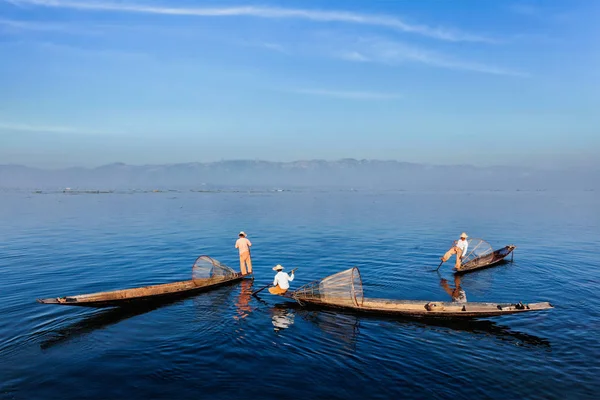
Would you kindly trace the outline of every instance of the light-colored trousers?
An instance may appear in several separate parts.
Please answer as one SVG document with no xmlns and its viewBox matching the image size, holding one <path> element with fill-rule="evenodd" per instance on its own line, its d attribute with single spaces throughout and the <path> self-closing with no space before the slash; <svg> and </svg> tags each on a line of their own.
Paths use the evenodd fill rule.
<svg viewBox="0 0 600 400">
<path fill-rule="evenodd" d="M 458 270 L 460 268 L 461 264 L 462 251 L 459 247 L 455 246 L 446 252 L 442 259 L 445 263 L 452 255 L 456 254 L 456 262 L 455 266 Z"/>
<path fill-rule="evenodd" d="M 287 289 L 282 289 L 278 284 L 277 286 L 271 287 L 269 288 L 269 292 L 272 294 L 279 295 L 283 294 L 287 292 Z"/>
<path fill-rule="evenodd" d="M 251 259 L 250 252 L 245 252 L 241 254 L 240 255 L 240 265 L 241 273 L 244 275 L 253 273 L 252 272 L 252 263 Z"/>
</svg>

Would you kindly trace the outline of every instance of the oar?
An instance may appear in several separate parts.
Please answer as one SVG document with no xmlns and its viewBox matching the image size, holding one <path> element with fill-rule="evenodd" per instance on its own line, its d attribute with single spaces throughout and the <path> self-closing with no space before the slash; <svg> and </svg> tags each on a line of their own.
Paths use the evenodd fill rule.
<svg viewBox="0 0 600 400">
<path fill-rule="evenodd" d="M 253 294 L 250 295 L 255 296 L 258 294 L 258 293 L 271 286 L 272 285 L 268 284 L 261 288 L 251 293 Z"/>
<path fill-rule="evenodd" d="M 438 266 L 435 271 L 437 272 L 440 268 L 444 262 L 443 259 Z"/>
</svg>

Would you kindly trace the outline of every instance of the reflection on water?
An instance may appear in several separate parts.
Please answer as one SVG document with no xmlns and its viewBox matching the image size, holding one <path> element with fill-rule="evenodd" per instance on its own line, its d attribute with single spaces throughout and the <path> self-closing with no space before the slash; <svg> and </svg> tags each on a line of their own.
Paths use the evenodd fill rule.
<svg viewBox="0 0 600 400">
<path fill-rule="evenodd" d="M 45 336 L 49 336 L 40 342 L 40 349 L 47 349 L 56 345 L 67 341 L 90 333 L 98 329 L 101 329 L 138 315 L 144 314 L 173 303 L 173 302 L 156 305 L 149 305 L 132 308 L 121 308 L 105 309 L 99 312 L 87 315 L 82 319 L 52 331 L 46 332 L 40 332 Z"/>
<path fill-rule="evenodd" d="M 354 348 L 360 332 L 361 320 L 370 321 L 390 322 L 402 325 L 415 325 L 443 333 L 444 330 L 449 330 L 468 333 L 478 336 L 490 336 L 502 341 L 510 341 L 522 346 L 545 347 L 550 348 L 551 344 L 549 340 L 545 338 L 514 330 L 507 326 L 501 325 L 489 320 L 424 319 L 417 317 L 399 317 L 379 315 L 358 314 L 342 310 L 333 311 L 311 307 L 303 307 L 293 301 L 275 304 L 270 310 L 272 316 L 285 317 L 277 319 L 282 321 L 291 319 L 292 323 L 295 315 L 299 316 L 303 320 L 311 322 L 320 329 L 337 340 Z M 279 329 L 286 329 L 288 325 Z M 275 319 L 272 325 L 276 326 Z"/>
<path fill-rule="evenodd" d="M 285 393 L 296 398 L 454 398 L 594 398 L 599 384 L 592 367 L 599 357 L 595 332 L 600 316 L 597 308 L 580 305 L 596 303 L 600 270 L 594 250 L 599 246 L 598 194 L 522 193 L 335 193 L 326 191 L 272 196 L 248 194 L 213 195 L 179 194 L 173 201 L 166 196 L 42 196 L 0 195 L 3 230 L 0 290 L 0 398 L 30 398 L 197 398 L 199 393 L 218 399 L 240 398 L 240 387 L 248 398 L 281 398 L 281 382 L 285 382 Z M 207 253 L 233 266 L 238 258 L 231 250 L 230 232 L 239 232 L 240 224 L 257 233 L 256 275 L 260 282 L 270 282 L 273 264 L 301 265 L 303 273 L 293 287 L 357 265 L 362 272 L 367 297 L 451 301 L 432 269 L 444 240 L 461 225 L 496 242 L 514 241 L 521 247 L 513 263 L 463 275 L 460 283 L 469 301 L 549 301 L 558 305 L 555 310 L 481 321 L 424 321 L 303 308 L 283 298 L 264 294 L 265 305 L 249 295 L 250 284 L 242 282 L 169 305 L 122 310 L 93 310 L 36 304 L 35 298 L 189 279 L 189 256 Z M 447 267 L 439 270 L 453 291 L 457 285 Z M 274 346 L 289 346 L 284 367 Z M 469 209 L 459 220 L 447 217 L 456 209 Z M 23 274 L 23 262 L 34 267 Z M 568 251 L 569 261 L 556 255 Z M 427 264 L 427 271 L 414 267 Z"/>
<path fill-rule="evenodd" d="M 81 319 L 67 325 L 54 330 L 39 333 L 44 336 L 49 336 L 41 341 L 40 346 L 42 349 L 46 349 L 80 336 L 88 334 L 98 329 L 102 329 L 130 318 L 150 312 L 165 307 L 184 302 L 186 299 L 176 299 L 169 301 L 160 301 L 149 303 L 141 303 L 135 306 L 129 307 L 105 309 L 86 315 Z M 194 309 L 199 313 L 205 316 L 208 310 L 217 311 L 227 303 L 235 286 L 231 285 L 193 297 Z M 243 281 L 243 283 L 253 283 L 250 281 Z"/>
<path fill-rule="evenodd" d="M 461 285 L 461 279 L 459 275 L 454 275 L 454 287 L 451 287 L 446 279 L 442 278 L 440 282 L 441 287 L 449 294 L 452 299 L 452 302 L 463 303 L 467 303 L 467 298 L 466 293 Z"/>
<path fill-rule="evenodd" d="M 237 314 L 233 318 L 236 320 L 246 318 L 253 310 L 249 303 L 251 299 L 251 295 L 253 290 L 253 280 L 245 280 L 241 282 L 239 294 L 236 300 L 236 306 Z"/>
<path fill-rule="evenodd" d="M 324 332 L 343 344 L 350 350 L 356 350 L 356 341 L 359 334 L 360 321 L 359 317 L 353 314 L 340 313 L 329 311 L 317 311 L 303 310 L 298 313 L 303 319 L 311 322 Z"/>
<path fill-rule="evenodd" d="M 286 309 L 284 308 L 274 307 L 270 309 L 271 318 L 274 331 L 277 332 L 288 328 L 294 324 L 295 314 L 293 310 Z"/>
</svg>

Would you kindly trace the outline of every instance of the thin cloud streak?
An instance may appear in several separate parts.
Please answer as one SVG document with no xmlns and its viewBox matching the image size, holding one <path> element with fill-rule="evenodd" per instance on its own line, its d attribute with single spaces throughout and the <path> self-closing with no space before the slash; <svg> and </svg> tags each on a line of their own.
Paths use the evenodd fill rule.
<svg viewBox="0 0 600 400">
<path fill-rule="evenodd" d="M 346 51 L 333 51 L 332 56 L 346 61 L 357 62 L 368 62 L 396 66 L 411 62 L 427 65 L 433 67 L 498 75 L 522 77 L 527 77 L 528 74 L 520 71 L 498 67 L 490 65 L 453 58 L 439 53 L 407 45 L 403 43 L 374 37 L 369 38 L 362 38 L 357 41 L 352 41 L 344 47 L 352 48 L 352 50 Z M 337 47 L 344 46 L 341 42 Z"/>
<path fill-rule="evenodd" d="M 91 130 L 83 128 L 64 126 L 46 126 L 12 123 L 0 123 L 0 134 L 2 131 L 21 132 L 44 133 L 80 134 L 89 134 L 93 135 L 98 134 L 105 134 L 109 133 L 113 134 L 117 134 L 122 132 L 114 132 Z"/>
<path fill-rule="evenodd" d="M 101 34 L 103 30 L 97 29 L 92 29 L 67 25 L 53 23 L 33 21 L 28 21 L 5 19 L 0 19 L 0 29 L 10 32 L 23 32 L 27 31 L 36 32 L 52 32 L 74 34 L 85 34 L 94 35 Z"/>
<path fill-rule="evenodd" d="M 392 100 L 401 98 L 402 95 L 395 93 L 372 92 L 354 91 L 324 90 L 326 89 L 296 89 L 291 91 L 300 94 L 312 95 L 330 97 L 342 99 L 357 100 Z"/>
<path fill-rule="evenodd" d="M 90 2 L 77 2 L 65 0 L 12 0 L 18 3 L 49 7 L 75 9 L 85 11 L 105 11 L 139 13 L 178 16 L 221 17 L 230 17 L 241 16 L 274 19 L 301 19 L 319 22 L 335 22 L 375 26 L 416 34 L 440 40 L 454 42 L 468 42 L 499 43 L 500 40 L 481 35 L 472 34 L 444 28 L 433 27 L 421 24 L 412 24 L 395 17 L 385 15 L 363 14 L 333 10 L 329 11 L 270 7 L 256 7 L 252 6 L 211 8 L 206 7 L 182 8 L 162 6 L 154 6 L 132 3 Z"/>
</svg>

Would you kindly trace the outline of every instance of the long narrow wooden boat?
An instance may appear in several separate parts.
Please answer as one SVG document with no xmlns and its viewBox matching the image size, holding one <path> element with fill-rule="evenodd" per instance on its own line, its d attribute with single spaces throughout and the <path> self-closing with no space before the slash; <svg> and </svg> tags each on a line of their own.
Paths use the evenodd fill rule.
<svg viewBox="0 0 600 400">
<path fill-rule="evenodd" d="M 208 256 L 199 256 L 193 266 L 191 280 L 127 289 L 69 296 L 55 298 L 37 299 L 38 303 L 47 304 L 103 308 L 104 307 L 121 307 L 137 305 L 142 303 L 159 302 L 181 298 L 229 284 L 240 281 L 246 277 L 236 272 L 229 267 Z"/>
<path fill-rule="evenodd" d="M 491 317 L 535 311 L 547 310 L 554 307 L 547 302 L 524 304 L 520 302 L 516 303 L 504 303 L 470 302 L 461 303 L 449 302 L 380 299 L 364 297 L 361 276 L 358 268 L 354 267 L 318 281 L 312 282 L 292 292 L 284 294 L 287 297 L 295 300 L 302 305 L 343 309 L 363 313 L 394 315 L 412 317 L 435 318 L 472 318 Z"/>
</svg>

